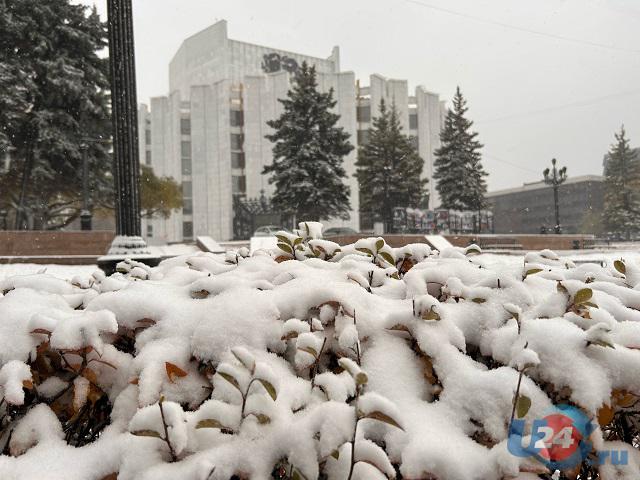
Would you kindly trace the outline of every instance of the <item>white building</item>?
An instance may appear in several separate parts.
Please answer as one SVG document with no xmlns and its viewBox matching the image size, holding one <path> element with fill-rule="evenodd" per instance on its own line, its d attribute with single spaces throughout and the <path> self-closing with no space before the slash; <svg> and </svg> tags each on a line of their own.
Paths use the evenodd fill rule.
<svg viewBox="0 0 640 480">
<path fill-rule="evenodd" d="M 438 96 L 419 86 L 410 97 L 407 81 L 387 79 L 379 75 L 370 75 L 370 86 L 360 86 L 353 72 L 340 71 L 338 46 L 327 59 L 318 58 L 228 39 L 226 21 L 221 21 L 183 41 L 169 66 L 170 90 L 169 96 L 152 98 L 150 108 L 142 104 L 139 110 L 140 161 L 152 166 L 157 175 L 169 175 L 183 184 L 184 209 L 167 220 L 143 220 L 143 230 L 152 244 L 188 240 L 198 235 L 209 235 L 218 240 L 233 239 L 233 195 L 256 199 L 263 193 L 269 198 L 274 189 L 262 173 L 263 167 L 272 161 L 271 144 L 265 137 L 271 130 L 265 123 L 283 112 L 279 99 L 286 97 L 292 75 L 303 61 L 316 66 L 318 86 L 323 92 L 333 88 L 340 125 L 350 134 L 354 147 L 366 140 L 371 121 L 381 99 L 396 104 L 405 133 L 415 136 L 419 153 L 425 161 L 424 175 L 431 180 L 434 149 L 438 147 L 444 107 Z M 344 161 L 351 193 L 351 220 L 326 222 L 360 229 L 358 187 L 354 176 L 357 148 Z M 429 181 L 431 206 L 437 203 L 434 183 Z"/>
</svg>

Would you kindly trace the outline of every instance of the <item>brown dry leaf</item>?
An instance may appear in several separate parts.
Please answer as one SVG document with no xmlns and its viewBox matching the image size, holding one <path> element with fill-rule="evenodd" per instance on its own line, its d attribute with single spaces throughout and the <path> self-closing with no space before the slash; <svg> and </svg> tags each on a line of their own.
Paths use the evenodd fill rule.
<svg viewBox="0 0 640 480">
<path fill-rule="evenodd" d="M 33 382 L 30 380 L 23 380 L 22 385 L 24 386 L 22 387 L 30 390 L 33 389 Z"/>
<path fill-rule="evenodd" d="M 139 381 L 139 378 L 137 377 L 134 378 L 129 381 L 129 384 L 136 385 L 138 385 Z"/>
<path fill-rule="evenodd" d="M 96 373 L 90 368 L 86 367 L 82 372 L 82 376 L 86 378 L 90 382 L 94 384 L 97 384 L 98 382 Z"/>
<path fill-rule="evenodd" d="M 182 369 L 174 364 L 169 362 L 165 362 L 165 367 L 167 375 L 171 383 L 174 383 L 174 379 L 177 377 L 183 377 L 187 376 L 187 372 Z"/>
<path fill-rule="evenodd" d="M 139 320 L 138 319 L 136 323 L 140 324 L 140 326 L 151 326 L 156 324 L 156 323 L 153 319 L 147 318 L 143 318 Z"/>
<path fill-rule="evenodd" d="M 90 384 L 89 389 L 89 391 L 87 395 L 87 399 L 91 402 L 94 406 L 96 402 L 101 399 L 104 394 L 104 392 L 96 386 L 92 384 Z"/>
<path fill-rule="evenodd" d="M 117 480 L 118 474 L 118 472 L 115 472 L 108 475 L 99 480 Z"/>
<path fill-rule="evenodd" d="M 610 424 L 614 417 L 614 411 L 612 407 L 608 405 L 603 405 L 598 411 L 597 417 L 599 423 L 602 428 Z"/>
<path fill-rule="evenodd" d="M 275 258 L 275 260 L 277 263 L 281 263 L 285 261 L 292 260 L 292 258 L 282 255 Z"/>
<path fill-rule="evenodd" d="M 614 390 L 612 394 L 612 398 L 617 405 L 624 408 L 628 408 L 633 406 L 638 400 L 637 396 L 633 394 L 623 390 Z"/>
</svg>

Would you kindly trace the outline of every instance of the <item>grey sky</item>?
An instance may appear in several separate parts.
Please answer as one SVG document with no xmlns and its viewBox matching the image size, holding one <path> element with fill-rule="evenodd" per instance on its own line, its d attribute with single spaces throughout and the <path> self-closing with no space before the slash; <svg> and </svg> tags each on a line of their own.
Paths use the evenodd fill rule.
<svg viewBox="0 0 640 480">
<path fill-rule="evenodd" d="M 634 146 L 640 146 L 640 2 L 633 0 L 320 0 L 134 0 L 135 28 L 139 101 L 146 102 L 150 96 L 165 95 L 168 89 L 168 63 L 183 39 L 220 19 L 227 19 L 231 38 L 322 57 L 328 57 L 334 44 L 341 47 L 341 69 L 354 71 L 363 81 L 373 72 L 390 77 L 409 79 L 411 89 L 420 83 L 449 101 L 458 84 L 469 101 L 470 115 L 484 145 L 484 164 L 489 175 L 489 189 L 510 187 L 538 179 L 554 155 L 570 175 L 600 174 L 602 158 L 623 122 Z M 81 0 L 105 14 L 106 0 Z"/>
</svg>

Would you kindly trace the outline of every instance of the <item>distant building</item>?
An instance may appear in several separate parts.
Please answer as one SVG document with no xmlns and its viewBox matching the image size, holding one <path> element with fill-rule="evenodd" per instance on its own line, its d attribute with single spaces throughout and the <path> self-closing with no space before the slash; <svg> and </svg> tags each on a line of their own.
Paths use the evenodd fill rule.
<svg viewBox="0 0 640 480">
<path fill-rule="evenodd" d="M 318 58 L 228 39 L 226 21 L 220 21 L 184 41 L 169 65 L 170 91 L 168 96 L 152 98 L 150 107 L 141 104 L 139 112 L 140 152 L 142 162 L 153 167 L 156 174 L 171 176 L 183 185 L 184 209 L 167 220 L 143 220 L 143 230 L 150 243 L 172 242 L 192 239 L 198 235 L 209 235 L 219 241 L 234 238 L 234 198 L 253 199 L 272 195 L 273 187 L 262 173 L 264 166 L 272 163 L 272 145 L 264 136 L 271 132 L 266 122 L 277 117 L 283 111 L 278 99 L 286 97 L 292 75 L 304 61 L 316 67 L 319 87 L 323 92 L 333 88 L 340 125 L 351 135 L 351 143 L 356 147 L 367 140 L 371 122 L 381 99 L 395 104 L 406 133 L 415 136 L 416 146 L 425 163 L 423 175 L 430 180 L 431 206 L 437 204 L 435 184 L 432 180 L 433 151 L 439 146 L 439 135 L 444 106 L 437 95 L 420 86 L 409 96 L 407 80 L 387 79 L 379 75 L 370 75 L 370 86 L 361 86 L 353 72 L 340 71 L 339 50 L 336 46 L 328 58 Z M 343 225 L 360 229 L 358 184 L 354 176 L 357 148 L 345 158 L 352 211 L 350 221 L 333 221 L 330 225 Z"/>
<path fill-rule="evenodd" d="M 554 196 L 552 187 L 541 181 L 513 188 L 491 192 L 487 194 L 493 213 L 494 233 L 522 234 L 538 234 L 544 228 L 552 234 L 555 223 Z M 568 178 L 559 188 L 560 221 L 563 233 L 571 234 L 580 233 L 593 233 L 582 231 L 589 215 L 602 213 L 604 203 L 604 177 L 596 175 L 586 175 Z"/>
</svg>

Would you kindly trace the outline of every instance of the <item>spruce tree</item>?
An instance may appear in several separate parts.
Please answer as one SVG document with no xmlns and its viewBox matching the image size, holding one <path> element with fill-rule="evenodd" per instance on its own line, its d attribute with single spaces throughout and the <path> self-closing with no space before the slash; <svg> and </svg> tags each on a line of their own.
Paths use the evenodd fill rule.
<svg viewBox="0 0 640 480">
<path fill-rule="evenodd" d="M 467 210 L 478 212 L 487 206 L 485 195 L 487 188 L 485 178 L 487 174 L 482 167 L 480 150 L 483 146 L 477 139 L 477 132 L 470 131 L 474 122 L 464 117 L 469 108 L 458 86 L 453 101 L 453 109 L 448 110 L 445 120 L 445 125 L 440 134 L 441 146 L 434 153 L 436 158 L 434 164 L 435 169 L 433 177 L 437 180 L 436 188 L 440 196 L 441 202 L 440 208 L 462 211 Z"/>
<path fill-rule="evenodd" d="M 285 214 L 298 220 L 316 221 L 333 217 L 347 219 L 349 208 L 349 188 L 344 182 L 347 176 L 343 166 L 343 158 L 352 151 L 353 147 L 349 142 L 349 134 L 336 125 L 340 117 L 332 111 L 336 104 L 332 90 L 324 94 L 317 89 L 316 69 L 304 62 L 294 78 L 286 99 L 279 99 L 285 109 L 279 118 L 266 122 L 275 131 L 265 137 L 273 143 L 273 163 L 264 168 L 263 174 L 272 174 L 268 181 L 275 184 L 275 192 L 272 198 L 273 206 Z"/>
<path fill-rule="evenodd" d="M 100 19 L 95 9 L 90 10 L 85 6 L 72 4 L 70 0 L 13 0 L 0 9 L 0 146 L 9 150 L 11 160 L 8 171 L 0 173 L 0 201 L 15 219 L 14 226 L 20 228 L 52 229 L 65 226 L 79 215 L 81 208 L 82 176 L 82 144 L 87 142 L 92 202 L 99 205 L 112 196 L 108 139 L 110 134 L 109 107 L 108 59 L 99 57 L 98 53 L 106 47 L 106 25 Z"/>
<path fill-rule="evenodd" d="M 379 115 L 374 117 L 368 143 L 359 147 L 356 176 L 359 183 L 361 199 L 361 211 L 374 213 L 378 212 L 382 218 L 387 232 L 392 231 L 394 207 L 418 207 L 425 196 L 426 179 L 421 177 L 424 162 L 412 144 L 409 137 L 403 134 L 395 105 L 388 110 L 383 99 L 379 107 Z"/>
<path fill-rule="evenodd" d="M 615 134 L 616 143 L 612 144 L 609 152 L 606 157 L 605 174 L 605 200 L 604 219 L 608 231 L 622 235 L 629 239 L 631 235 L 640 232 L 640 160 L 630 148 L 624 127 L 622 125 L 620 132 Z"/>
</svg>

